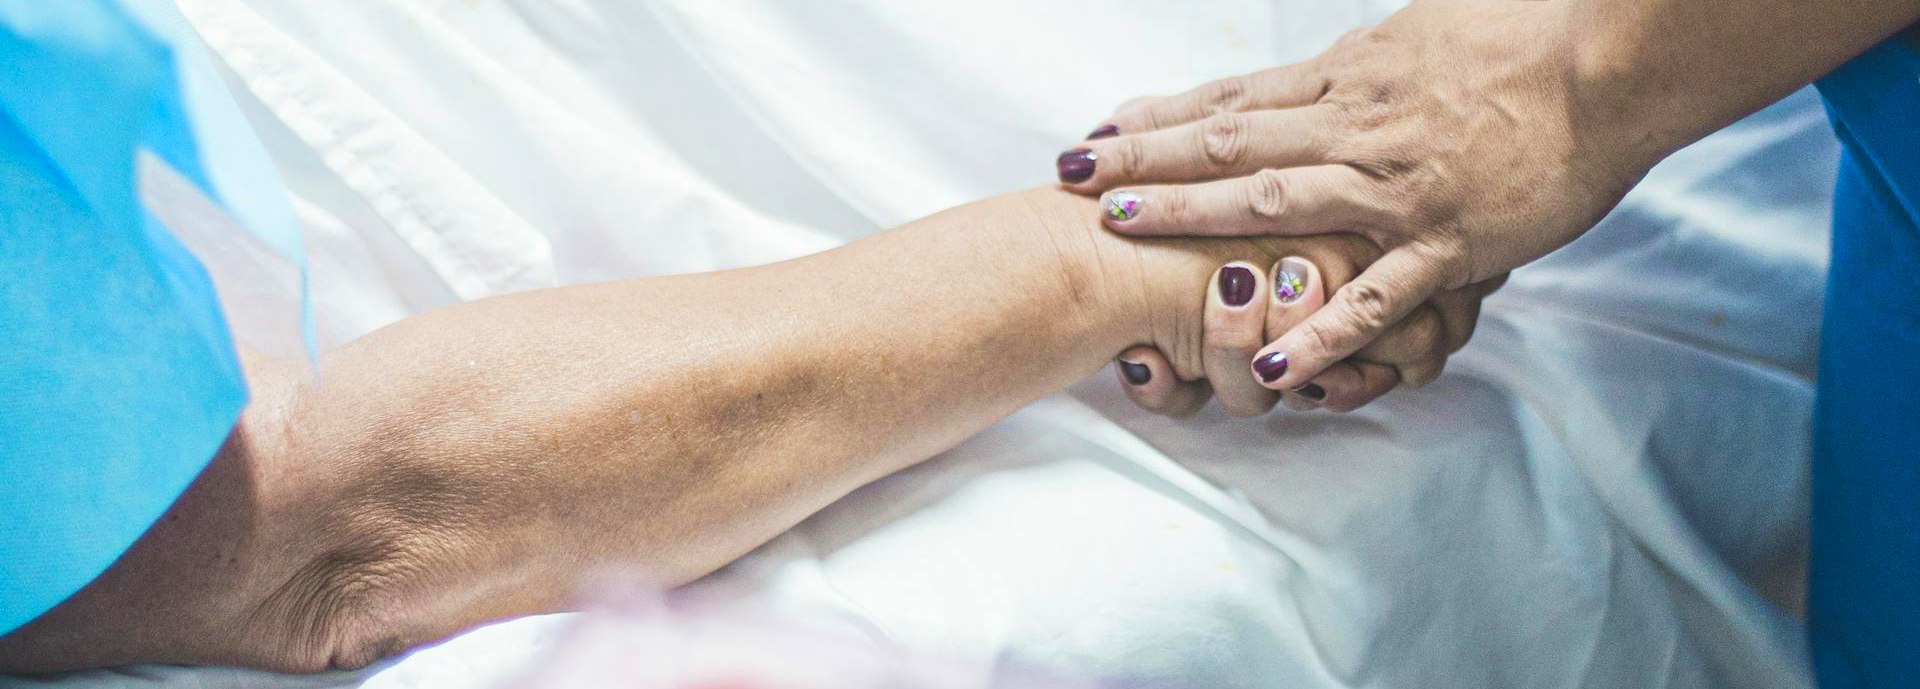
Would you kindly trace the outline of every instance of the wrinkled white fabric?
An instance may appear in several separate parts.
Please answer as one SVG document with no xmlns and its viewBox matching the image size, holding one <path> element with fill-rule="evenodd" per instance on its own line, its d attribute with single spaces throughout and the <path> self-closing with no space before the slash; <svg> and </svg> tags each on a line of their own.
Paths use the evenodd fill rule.
<svg viewBox="0 0 1920 689">
<path fill-rule="evenodd" d="M 1804 92 L 1668 160 L 1593 234 L 1522 272 L 1489 303 L 1476 338 L 1439 382 L 1348 416 L 1280 412 L 1251 422 L 1209 412 L 1180 423 L 1132 410 L 1108 375 L 1025 411 L 944 456 L 859 491 L 702 584 L 839 619 L 886 646 L 971 659 L 984 679 L 1004 663 L 1195 687 L 1811 687 L 1799 620 L 1813 367 L 1835 149 L 1816 101 Z M 808 252 L 970 199 L 1051 182 L 1051 161 L 1122 100 L 1299 59 L 1394 9 L 1395 2 L 1097 0 L 932 2 L 736 0 L 178 0 L 218 56 L 285 176 L 307 235 L 321 343 L 329 347 L 435 305 L 542 285 L 739 266 Z M 219 669 L 141 668 L 3 685 L 65 687 L 361 686 L 410 689 L 486 685 L 534 662 L 567 615 L 502 622 L 364 673 L 290 679 Z"/>
</svg>

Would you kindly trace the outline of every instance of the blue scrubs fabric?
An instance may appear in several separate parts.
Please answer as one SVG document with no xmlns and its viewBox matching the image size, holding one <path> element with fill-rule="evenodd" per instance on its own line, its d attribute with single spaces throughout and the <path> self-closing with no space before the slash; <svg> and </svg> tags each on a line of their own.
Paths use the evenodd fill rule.
<svg viewBox="0 0 1920 689">
<path fill-rule="evenodd" d="M 1818 82 L 1844 150 L 1836 191 L 1832 259 L 1825 305 L 1815 423 L 1809 623 L 1812 651 L 1820 686 L 1830 689 L 1920 687 L 1920 48 L 1896 41 L 1878 46 Z"/>
<path fill-rule="evenodd" d="M 275 227 L 265 238 L 297 248 L 300 244 L 282 197 L 262 194 L 237 205 L 228 178 L 235 150 L 264 168 L 264 154 L 243 126 L 238 130 L 253 149 L 207 145 L 200 113 L 231 109 L 209 68 L 183 74 L 179 48 L 191 32 L 168 0 L 0 0 L 0 635 L 23 625 L 82 588 L 108 567 L 173 503 L 216 453 L 246 401 L 245 382 L 212 285 L 202 266 L 138 201 L 135 160 L 144 151 L 194 182 L 226 209 Z M 278 179 L 268 174 L 257 185 L 277 192 Z M 237 110 L 213 121 L 238 122 Z"/>
</svg>

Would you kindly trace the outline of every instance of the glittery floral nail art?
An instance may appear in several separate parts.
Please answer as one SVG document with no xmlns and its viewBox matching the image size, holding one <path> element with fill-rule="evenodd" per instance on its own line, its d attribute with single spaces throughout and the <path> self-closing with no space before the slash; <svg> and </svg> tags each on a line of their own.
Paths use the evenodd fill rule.
<svg viewBox="0 0 1920 689">
<path fill-rule="evenodd" d="M 1304 295 L 1309 274 L 1305 263 L 1297 259 L 1289 258 L 1282 261 L 1275 272 L 1273 279 L 1275 297 L 1282 303 L 1291 303 L 1297 301 Z"/>
<path fill-rule="evenodd" d="M 1140 211 L 1141 199 L 1138 195 L 1131 192 L 1115 190 L 1102 195 L 1106 213 L 1115 220 L 1129 220 L 1137 217 Z"/>
</svg>

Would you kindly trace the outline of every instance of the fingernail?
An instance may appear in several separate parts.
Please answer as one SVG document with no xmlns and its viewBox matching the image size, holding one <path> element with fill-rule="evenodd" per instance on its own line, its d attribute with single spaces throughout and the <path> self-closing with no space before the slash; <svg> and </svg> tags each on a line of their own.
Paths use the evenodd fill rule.
<svg viewBox="0 0 1920 689">
<path fill-rule="evenodd" d="M 1237 307 L 1247 305 L 1255 294 L 1255 278 L 1253 272 L 1244 266 L 1236 265 L 1228 265 L 1221 270 L 1219 277 L 1219 292 L 1224 302 L 1229 306 Z"/>
<path fill-rule="evenodd" d="M 1151 370 L 1147 365 L 1122 360 L 1118 362 L 1121 368 L 1123 376 L 1128 383 L 1135 386 L 1142 386 L 1148 384 L 1151 380 Z"/>
<path fill-rule="evenodd" d="M 1057 160 L 1057 170 L 1059 179 L 1063 182 L 1070 183 L 1077 183 L 1085 181 L 1093 175 L 1098 156 L 1089 149 L 1077 148 L 1060 154 Z"/>
<path fill-rule="evenodd" d="M 1141 198 L 1137 194 L 1127 191 L 1116 190 L 1105 193 L 1102 198 L 1106 214 L 1116 220 L 1124 221 L 1137 217 L 1140 211 Z"/>
<path fill-rule="evenodd" d="M 1114 137 L 1120 134 L 1117 126 L 1109 124 L 1100 127 L 1090 133 L 1085 140 L 1094 140 Z"/>
<path fill-rule="evenodd" d="M 1252 365 L 1254 371 L 1263 382 L 1271 383 L 1284 376 L 1288 369 L 1288 361 L 1284 352 L 1271 352 L 1256 359 Z"/>
<path fill-rule="evenodd" d="M 1314 402 L 1323 402 L 1326 396 L 1326 392 L 1320 385 L 1309 383 L 1293 390 L 1298 394 L 1305 398 Z"/>
<path fill-rule="evenodd" d="M 1289 304 L 1297 301 L 1304 296 L 1311 274 L 1306 263 L 1298 259 L 1286 258 L 1281 261 L 1274 275 L 1274 293 L 1278 301 L 1284 304 Z"/>
</svg>

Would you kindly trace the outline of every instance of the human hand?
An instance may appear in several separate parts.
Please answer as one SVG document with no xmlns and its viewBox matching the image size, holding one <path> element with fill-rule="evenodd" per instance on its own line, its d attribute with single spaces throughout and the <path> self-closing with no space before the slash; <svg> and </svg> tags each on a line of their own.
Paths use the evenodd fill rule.
<svg viewBox="0 0 1920 689">
<path fill-rule="evenodd" d="M 1289 391 L 1337 372 L 1335 365 L 1353 356 L 1352 370 L 1338 373 L 1368 390 L 1381 389 L 1380 370 L 1363 363 L 1393 346 L 1383 335 L 1413 327 L 1437 331 L 1434 337 L 1407 337 L 1414 344 L 1443 339 L 1448 351 L 1470 331 L 1478 302 L 1511 269 L 1544 255 L 1588 230 L 1665 151 L 1594 123 L 1609 120 L 1577 107 L 1575 55 L 1560 4 L 1496 0 L 1428 0 L 1415 3 L 1373 29 L 1352 33 L 1323 55 L 1307 62 L 1209 84 L 1182 95 L 1129 102 L 1083 147 L 1060 156 L 1061 183 L 1072 192 L 1104 194 L 1103 219 L 1109 228 L 1128 235 L 1310 235 L 1345 231 L 1367 238 L 1383 252 L 1380 259 L 1344 286 L 1330 286 L 1326 304 L 1258 352 L 1287 364 L 1256 372 L 1265 388 Z M 1400 373 L 1411 384 L 1422 384 L 1440 372 L 1437 361 Z"/>
<path fill-rule="evenodd" d="M 1246 373 L 1259 348 L 1302 320 L 1380 255 L 1375 244 L 1349 233 L 1308 237 L 1128 238 L 1081 219 L 1089 204 L 1057 192 L 1030 194 L 1026 218 L 1066 218 L 1045 224 L 1054 237 L 1050 243 L 1071 258 L 1063 272 L 1076 293 L 1099 295 L 1099 309 L 1118 315 L 1125 326 L 1120 341 L 1134 344 L 1122 353 L 1120 371 L 1130 396 L 1149 409 L 1174 416 L 1191 415 L 1217 391 L 1227 412 L 1246 417 L 1267 412 L 1282 396 Z M 1393 387 L 1399 379 L 1395 367 L 1441 360 L 1466 340 L 1480 300 L 1476 298 L 1461 303 L 1464 325 L 1449 337 L 1436 309 L 1424 320 L 1410 320 L 1403 333 L 1382 341 L 1378 360 L 1343 362 L 1319 378 L 1317 385 L 1283 395 L 1291 408 L 1308 409 L 1322 404 L 1339 412 L 1356 408 Z"/>
<path fill-rule="evenodd" d="M 1209 283 L 1204 304 L 1202 347 L 1204 380 L 1180 379 L 1163 353 L 1150 346 L 1135 346 L 1117 357 L 1115 370 L 1129 398 L 1147 410 L 1179 418 L 1192 415 L 1218 390 L 1223 410 L 1233 416 L 1249 417 L 1267 413 L 1278 400 L 1296 412 L 1323 408 L 1342 413 L 1358 409 L 1397 387 L 1409 369 L 1422 376 L 1437 377 L 1447 358 L 1470 339 L 1484 293 L 1450 292 L 1436 298 L 1355 357 L 1336 363 L 1297 390 L 1269 391 L 1245 374 L 1262 345 L 1275 339 L 1322 307 L 1327 295 L 1352 278 L 1358 269 L 1343 260 L 1329 274 L 1304 257 L 1289 256 L 1263 271 L 1238 260 L 1220 268 Z M 1488 282 L 1488 291 L 1499 286 L 1498 280 Z"/>
</svg>

